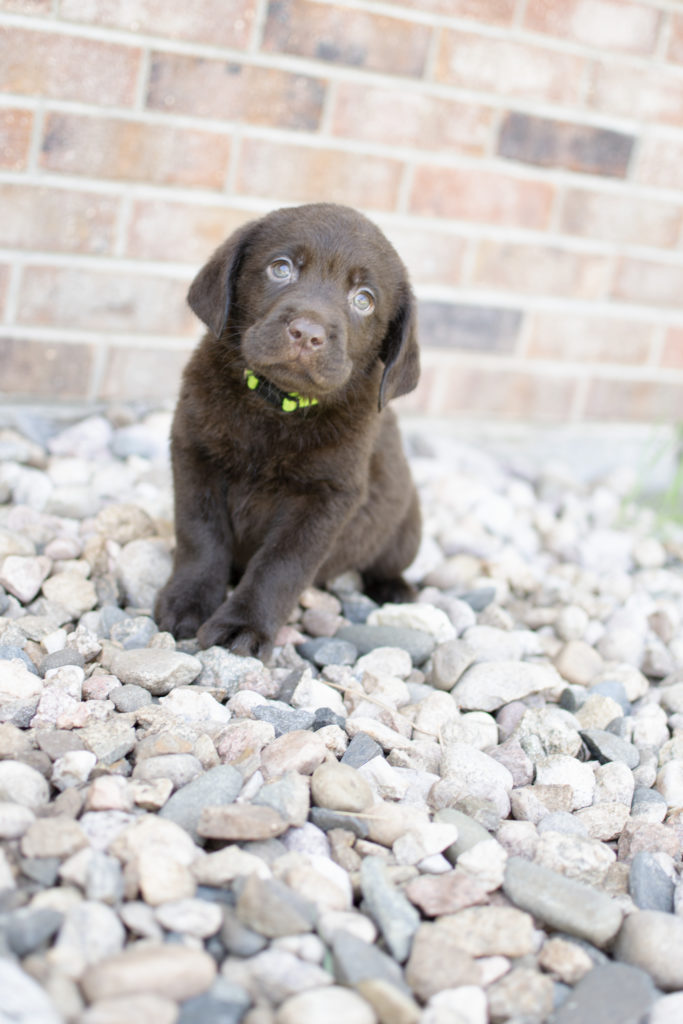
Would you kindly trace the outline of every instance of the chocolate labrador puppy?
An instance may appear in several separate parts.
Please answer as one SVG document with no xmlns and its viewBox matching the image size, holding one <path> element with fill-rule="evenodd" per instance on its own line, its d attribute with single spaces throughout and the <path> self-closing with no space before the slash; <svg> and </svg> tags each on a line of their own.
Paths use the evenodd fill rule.
<svg viewBox="0 0 683 1024">
<path fill-rule="evenodd" d="M 419 508 L 393 412 L 385 407 L 390 398 L 412 391 L 420 375 L 414 300 L 400 257 L 376 226 L 354 210 L 330 203 L 278 210 L 237 230 L 214 254 L 189 287 L 188 304 L 209 329 L 187 366 L 171 432 L 177 543 L 173 573 L 155 604 L 158 625 L 180 638 L 197 635 L 201 646 L 224 645 L 239 655 L 267 656 L 278 632 L 307 584 L 322 584 L 351 567 L 361 571 L 367 592 L 379 600 L 405 600 L 412 592 L 400 574 L 416 554 L 420 531 Z M 231 582 L 237 585 L 226 599 L 226 589 Z"/>
</svg>

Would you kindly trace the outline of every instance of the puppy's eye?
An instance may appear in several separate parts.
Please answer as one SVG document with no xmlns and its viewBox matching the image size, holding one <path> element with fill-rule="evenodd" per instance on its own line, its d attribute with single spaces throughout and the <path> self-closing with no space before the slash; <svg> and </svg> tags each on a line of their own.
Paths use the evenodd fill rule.
<svg viewBox="0 0 683 1024">
<path fill-rule="evenodd" d="M 350 301 L 355 311 L 363 315 L 369 315 L 374 311 L 375 305 L 374 295 L 368 289 L 360 288 L 351 292 L 350 297 Z"/>
<path fill-rule="evenodd" d="M 267 269 L 268 276 L 273 280 L 279 283 L 284 283 L 291 280 L 295 277 L 295 270 L 292 261 L 287 257 L 282 257 L 274 260 L 270 263 Z"/>
</svg>

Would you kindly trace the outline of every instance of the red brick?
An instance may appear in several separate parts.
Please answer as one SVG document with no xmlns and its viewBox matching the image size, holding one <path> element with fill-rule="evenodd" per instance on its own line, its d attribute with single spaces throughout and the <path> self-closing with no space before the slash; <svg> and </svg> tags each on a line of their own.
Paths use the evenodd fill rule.
<svg viewBox="0 0 683 1024">
<path fill-rule="evenodd" d="M 671 14 L 671 35 L 668 54 L 668 59 L 676 63 L 683 64 L 683 15 L 679 14 Z"/>
<path fill-rule="evenodd" d="M 463 262 L 468 244 L 465 240 L 449 233 L 439 232 L 420 227 L 395 228 L 391 226 L 381 225 L 384 232 L 397 249 L 407 268 L 413 281 L 420 284 L 436 284 L 453 286 L 462 283 Z"/>
<path fill-rule="evenodd" d="M 656 306 L 669 306 L 683 309 L 683 266 L 648 261 L 639 259 L 623 258 L 619 263 L 613 288 L 613 296 L 630 302 Z"/>
<path fill-rule="evenodd" d="M 11 109 L 0 110 L 0 169 L 15 171 L 24 170 L 27 164 L 33 121 L 33 115 L 29 110 Z"/>
<path fill-rule="evenodd" d="M 665 67 L 645 69 L 627 64 L 602 62 L 596 66 L 588 97 L 589 106 L 603 113 L 608 113 L 620 117 L 637 118 L 645 122 L 656 122 L 680 127 L 683 117 L 683 81 L 678 73 Z"/>
<path fill-rule="evenodd" d="M 53 0 L 0 0 L 0 10 L 25 15 L 49 16 L 52 12 L 53 8 Z"/>
<path fill-rule="evenodd" d="M 516 8 L 516 0 L 392 0 L 393 6 L 399 6 L 407 9 L 444 16 L 456 18 L 469 19 L 492 25 L 507 26 L 511 24 Z"/>
<path fill-rule="evenodd" d="M 651 324 L 638 321 L 587 315 L 546 313 L 537 312 L 533 317 L 527 355 L 532 359 L 555 360 L 566 362 L 634 364 L 645 364 L 650 357 L 654 329 Z"/>
<path fill-rule="evenodd" d="M 325 92 L 325 82 L 321 79 L 273 69 L 176 54 L 154 53 L 152 59 L 147 106 L 153 109 L 229 121 L 245 121 L 252 124 L 313 131 L 319 127 Z"/>
<path fill-rule="evenodd" d="M 683 220 L 683 211 L 681 206 L 652 199 L 642 199 L 605 192 L 569 189 L 564 198 L 561 215 L 561 230 L 567 233 L 619 243 L 667 247 L 675 247 Z"/>
<path fill-rule="evenodd" d="M 602 50 L 611 50 L 641 54 L 651 54 L 656 47 L 662 15 L 652 6 L 620 0 L 564 0 L 560 3 L 555 0 L 529 0 L 526 11 L 525 26 L 534 31 L 548 34 Z"/>
<path fill-rule="evenodd" d="M 584 300 L 600 299 L 604 296 L 610 279 L 611 261 L 608 256 L 579 254 L 550 246 L 536 245 L 501 244 L 493 242 L 483 242 L 479 244 L 473 280 L 475 285 L 527 294 L 564 296 Z"/>
<path fill-rule="evenodd" d="M 13 247 L 24 250 L 33 250 L 105 254 L 112 250 L 119 204 L 118 200 L 110 197 L 53 188 L 6 184 L 0 184 L 0 207 L 4 211 L 0 221 L 0 246 Z"/>
<path fill-rule="evenodd" d="M 673 383 L 656 380 L 641 379 L 634 381 L 601 378 L 590 382 L 585 409 L 585 418 L 599 420 L 644 421 L 648 422 L 679 421 L 681 408 L 683 408 L 683 383 Z"/>
<path fill-rule="evenodd" d="M 268 52 L 286 53 L 398 75 L 421 77 L 425 71 L 432 31 L 429 26 L 364 11 L 301 0 L 270 0 L 262 48 Z"/>
<path fill-rule="evenodd" d="M 109 346 L 105 368 L 95 398 L 105 401 L 135 401 L 166 400 L 175 396 L 178 391 L 182 370 L 190 355 L 191 347 L 179 349 L 173 348 L 148 348 L 116 346 Z"/>
<path fill-rule="evenodd" d="M 196 331 L 196 321 L 184 301 L 189 281 L 173 279 L 140 273 L 92 270 L 81 268 L 60 268 L 35 266 L 25 269 L 20 292 L 20 322 L 30 325 L 65 327 L 76 329 L 163 334 L 191 334 Z"/>
<path fill-rule="evenodd" d="M 0 265 L 0 315 L 2 314 L 7 294 L 7 288 L 9 279 L 10 267 L 7 265 Z"/>
<path fill-rule="evenodd" d="M 140 181 L 221 189 L 226 177 L 231 148 L 230 138 L 222 135 L 137 121 L 64 114 L 52 114 L 47 118 L 41 163 L 46 169 L 72 174 L 121 180 Z"/>
<path fill-rule="evenodd" d="M 683 143 L 671 138 L 659 138 L 647 135 L 641 142 L 641 149 L 637 175 L 637 179 L 646 184 L 666 188 L 683 190 Z"/>
<path fill-rule="evenodd" d="M 93 360 L 92 347 L 87 345 L 38 342 L 22 338 L 0 337 L 0 363 L 2 374 L 0 381 L 0 394 L 15 398 L 22 397 L 48 399 L 88 399 Z"/>
<path fill-rule="evenodd" d="M 587 125 L 564 122 L 509 111 L 502 122 L 498 145 L 498 154 L 503 157 L 545 167 L 562 168 L 574 171 L 621 178 L 626 177 L 635 139 L 632 135 Z"/>
<path fill-rule="evenodd" d="M 280 202 L 325 200 L 380 210 L 393 210 L 397 204 L 402 165 L 396 160 L 332 150 L 290 145 L 252 139 L 243 141 L 237 191 L 242 194 L 277 198 Z"/>
<path fill-rule="evenodd" d="M 544 182 L 530 181 L 490 171 L 452 169 L 430 166 L 421 166 L 416 169 L 411 200 L 411 211 L 421 215 L 452 218 L 542 230 L 548 228 L 555 190 L 553 185 Z"/>
<path fill-rule="evenodd" d="M 48 98 L 81 101 L 106 106 L 128 106 L 134 103 L 136 84 L 141 58 L 141 49 L 73 37 L 16 28 L 0 27 L 0 90 L 19 95 L 40 96 Z"/>
<path fill-rule="evenodd" d="M 134 203 L 126 249 L 126 254 L 136 259 L 172 261 L 193 264 L 203 263 L 217 246 L 231 233 L 255 215 L 247 211 L 214 205 L 176 203 L 162 200 L 141 200 Z"/>
<path fill-rule="evenodd" d="M 480 155 L 487 149 L 493 123 L 493 110 L 470 103 L 462 103 L 407 89 L 374 87 L 343 81 L 337 87 L 332 129 L 334 134 L 389 145 L 410 146 L 422 149 L 443 150 Z"/>
<path fill-rule="evenodd" d="M 197 0 L 188 4 L 169 2 L 165 0 L 61 0 L 60 14 L 63 19 L 119 28 L 137 33 L 145 33 L 238 48 L 246 47 L 251 34 L 257 0 Z"/>
<path fill-rule="evenodd" d="M 444 368 L 441 375 L 441 384 L 435 399 L 438 406 L 432 410 L 435 415 L 463 415 L 501 420 L 564 422 L 571 416 L 577 380 L 565 373 L 556 375 L 526 373 L 496 365 L 496 360 L 492 358 L 490 367 L 463 365 Z"/>
<path fill-rule="evenodd" d="M 661 362 L 663 366 L 683 370 L 683 328 L 672 328 L 668 333 L 664 345 Z M 680 412 L 678 418 L 680 422 Z"/>
<path fill-rule="evenodd" d="M 579 103 L 583 97 L 583 81 L 590 63 L 583 58 L 509 40 L 484 37 L 453 30 L 443 30 L 437 58 L 435 76 L 438 81 L 464 89 L 494 93 L 511 98 L 561 103 Z"/>
</svg>

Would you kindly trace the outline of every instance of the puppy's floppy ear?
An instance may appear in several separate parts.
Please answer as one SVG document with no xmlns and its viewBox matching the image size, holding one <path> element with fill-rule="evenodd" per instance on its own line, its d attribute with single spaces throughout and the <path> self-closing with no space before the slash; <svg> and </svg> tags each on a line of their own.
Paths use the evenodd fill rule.
<svg viewBox="0 0 683 1024">
<path fill-rule="evenodd" d="M 380 385 L 379 400 L 380 412 L 390 399 L 409 393 L 416 387 L 420 373 L 419 350 L 417 339 L 415 300 L 411 290 L 407 283 L 402 283 L 396 310 L 390 322 L 379 355 L 385 366 Z"/>
<path fill-rule="evenodd" d="M 249 222 L 233 233 L 215 252 L 194 278 L 188 293 L 187 300 L 192 311 L 201 319 L 217 338 L 222 334 L 228 319 L 234 284 L 256 222 Z"/>
</svg>

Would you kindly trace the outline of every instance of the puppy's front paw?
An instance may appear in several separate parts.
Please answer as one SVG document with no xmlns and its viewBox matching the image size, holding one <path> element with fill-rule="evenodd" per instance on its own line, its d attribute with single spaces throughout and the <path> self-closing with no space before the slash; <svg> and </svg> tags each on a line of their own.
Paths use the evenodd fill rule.
<svg viewBox="0 0 683 1024">
<path fill-rule="evenodd" d="M 265 661 L 272 651 L 272 640 L 263 632 L 243 622 L 237 621 L 219 609 L 199 630 L 197 634 L 201 647 L 222 646 L 228 648 L 232 653 L 245 657 L 255 657 Z"/>
<path fill-rule="evenodd" d="M 365 579 L 365 593 L 380 605 L 387 604 L 409 603 L 415 601 L 417 596 L 417 589 L 400 576 L 390 579 Z"/>
<path fill-rule="evenodd" d="M 160 593 L 155 604 L 154 615 L 156 623 L 161 631 L 170 633 L 177 639 L 186 639 L 196 636 L 200 626 L 212 612 L 220 598 L 211 602 L 207 590 L 173 577 Z"/>
</svg>

